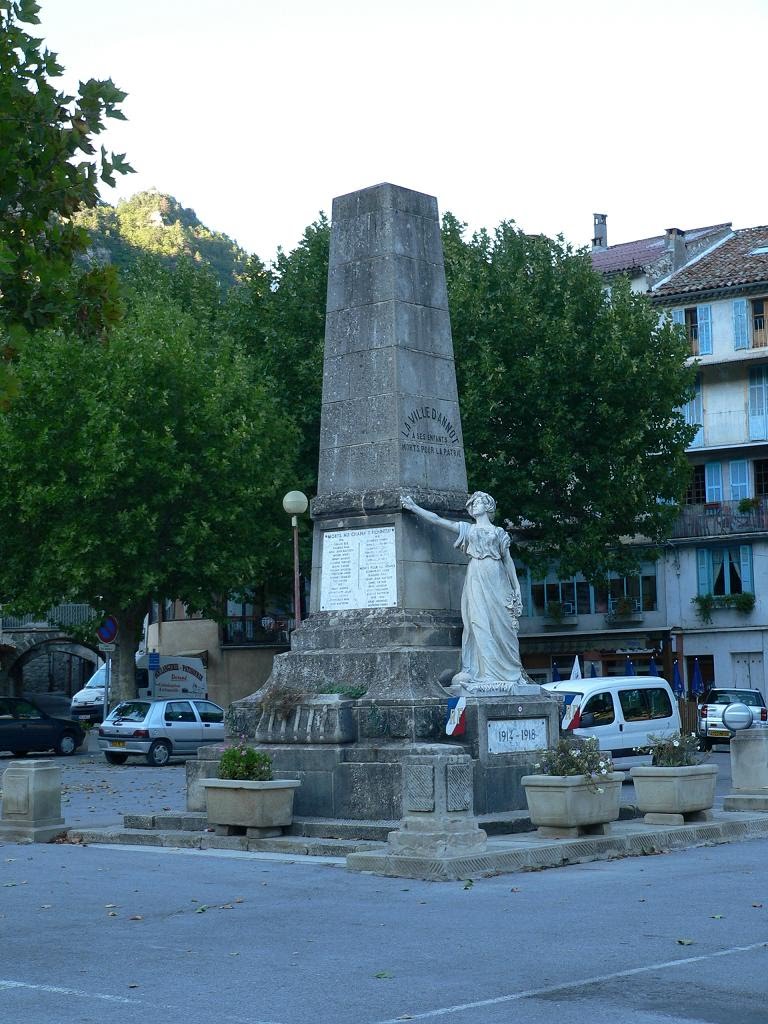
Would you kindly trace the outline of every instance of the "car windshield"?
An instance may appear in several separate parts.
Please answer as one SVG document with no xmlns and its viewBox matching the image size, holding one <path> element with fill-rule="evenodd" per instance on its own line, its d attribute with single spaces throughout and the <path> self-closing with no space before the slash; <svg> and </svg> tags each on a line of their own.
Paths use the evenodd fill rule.
<svg viewBox="0 0 768 1024">
<path fill-rule="evenodd" d="M 145 719 L 151 705 L 149 701 L 128 701 L 120 703 L 108 716 L 110 720 L 123 720 L 135 722 L 142 721 Z"/>
<path fill-rule="evenodd" d="M 749 690 L 712 690 L 705 699 L 705 703 L 727 704 L 734 703 L 742 703 L 749 706 L 763 706 L 763 701 L 761 695 L 757 692 Z"/>
<path fill-rule="evenodd" d="M 104 688 L 105 684 L 105 668 L 102 667 L 89 679 L 84 688 Z"/>
</svg>

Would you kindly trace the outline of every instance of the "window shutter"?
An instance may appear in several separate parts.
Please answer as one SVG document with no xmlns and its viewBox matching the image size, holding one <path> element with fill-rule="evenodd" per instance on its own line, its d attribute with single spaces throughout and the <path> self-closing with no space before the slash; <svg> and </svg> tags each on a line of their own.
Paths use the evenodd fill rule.
<svg viewBox="0 0 768 1024">
<path fill-rule="evenodd" d="M 717 462 L 705 463 L 706 502 L 717 502 L 722 500 L 722 473 L 720 463 Z"/>
<path fill-rule="evenodd" d="M 749 345 L 747 310 L 747 300 L 742 298 L 733 300 L 734 350 L 747 349 Z"/>
<path fill-rule="evenodd" d="M 697 306 L 698 342 L 699 340 L 699 355 L 705 355 L 712 354 L 711 306 L 707 305 Z"/>
<path fill-rule="evenodd" d="M 751 368 L 749 374 L 749 440 L 758 440 L 767 438 L 766 429 L 766 385 L 764 368 L 760 366 Z"/>
<path fill-rule="evenodd" d="M 690 403 L 686 406 L 686 419 L 689 424 L 698 426 L 698 430 L 691 444 L 691 447 L 700 446 L 704 443 L 703 418 L 703 399 L 701 374 L 697 374 L 695 380 L 695 392 L 694 397 Z"/>
<path fill-rule="evenodd" d="M 697 549 L 697 576 L 698 594 L 703 595 L 710 594 L 712 591 L 711 561 L 708 549 Z"/>
<path fill-rule="evenodd" d="M 672 310 L 672 319 L 674 323 L 685 325 L 685 314 L 684 309 L 677 308 Z"/>
<path fill-rule="evenodd" d="M 752 569 L 752 551 L 750 545 L 740 545 L 739 549 L 742 587 L 742 592 L 754 592 Z"/>
<path fill-rule="evenodd" d="M 746 460 L 731 461 L 729 468 L 730 484 L 730 499 L 737 501 L 749 497 L 748 476 L 748 466 Z"/>
</svg>

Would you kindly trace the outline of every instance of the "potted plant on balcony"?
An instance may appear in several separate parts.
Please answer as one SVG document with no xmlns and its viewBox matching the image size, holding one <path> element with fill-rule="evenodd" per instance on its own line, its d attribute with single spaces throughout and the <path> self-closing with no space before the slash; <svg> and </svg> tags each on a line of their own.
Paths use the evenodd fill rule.
<svg viewBox="0 0 768 1024">
<path fill-rule="evenodd" d="M 539 761 L 533 766 L 537 774 L 524 776 L 522 780 L 531 820 L 542 835 L 553 837 L 568 837 L 605 834 L 610 822 L 618 819 L 622 784 L 625 773 L 614 771 L 610 754 L 600 751 L 597 740 L 593 738 L 583 739 L 573 736 L 560 737 L 556 747 L 540 752 Z"/>
<path fill-rule="evenodd" d="M 741 514 L 749 514 L 757 511 L 760 507 L 760 499 L 757 497 L 747 497 L 739 500 L 737 510 Z"/>
<path fill-rule="evenodd" d="M 260 838 L 278 835 L 292 822 L 294 792 L 300 784 L 299 780 L 273 779 L 271 758 L 267 754 L 247 745 L 242 736 L 238 742 L 224 751 L 219 762 L 219 777 L 215 779 L 203 779 L 200 784 L 205 788 L 208 822 L 213 825 L 217 834 L 245 834 L 250 837 Z"/>
<path fill-rule="evenodd" d="M 695 734 L 678 733 L 662 736 L 650 736 L 652 765 L 630 768 L 630 775 L 634 783 L 638 809 L 644 813 L 646 822 L 656 824 L 683 824 L 687 822 L 710 820 L 715 797 L 715 788 L 718 769 L 716 765 L 705 764 L 698 750 L 698 740 Z"/>
</svg>

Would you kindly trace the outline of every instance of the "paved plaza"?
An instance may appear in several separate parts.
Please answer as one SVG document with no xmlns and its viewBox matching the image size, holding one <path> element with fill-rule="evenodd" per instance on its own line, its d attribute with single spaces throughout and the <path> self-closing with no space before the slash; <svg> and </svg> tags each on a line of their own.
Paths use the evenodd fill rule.
<svg viewBox="0 0 768 1024">
<path fill-rule="evenodd" d="M 88 1024 L 110 1018 L 133 1024 L 149 1017 L 175 1024 L 390 1024 L 410 1020 L 474 1024 L 552 1024 L 693 1024 L 764 1024 L 766 991 L 764 965 L 768 947 L 768 840 L 746 842 L 479 879 L 434 883 L 349 873 L 338 858 L 68 844 L 30 845 L 5 843 L 0 849 L 0 931 L 5 937 L 0 975 L 2 1019 L 37 1024 Z M 66 823 L 77 825 L 118 823 L 121 814 L 184 807 L 184 765 L 155 769 L 141 765 L 107 766 L 96 753 L 62 760 Z"/>
</svg>

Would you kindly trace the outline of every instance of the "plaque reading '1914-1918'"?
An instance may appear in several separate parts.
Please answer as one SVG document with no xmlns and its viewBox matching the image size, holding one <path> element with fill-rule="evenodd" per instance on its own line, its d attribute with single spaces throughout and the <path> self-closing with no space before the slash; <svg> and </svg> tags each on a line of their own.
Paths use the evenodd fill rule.
<svg viewBox="0 0 768 1024">
<path fill-rule="evenodd" d="M 386 527 L 332 531 L 326 531 L 323 536 L 320 610 L 345 610 L 397 606 L 395 527 Z"/>
<path fill-rule="evenodd" d="M 530 718 L 495 720 L 488 720 L 488 753 L 506 753 L 535 750 L 546 748 L 548 744 L 547 733 L 547 718 Z"/>
</svg>

